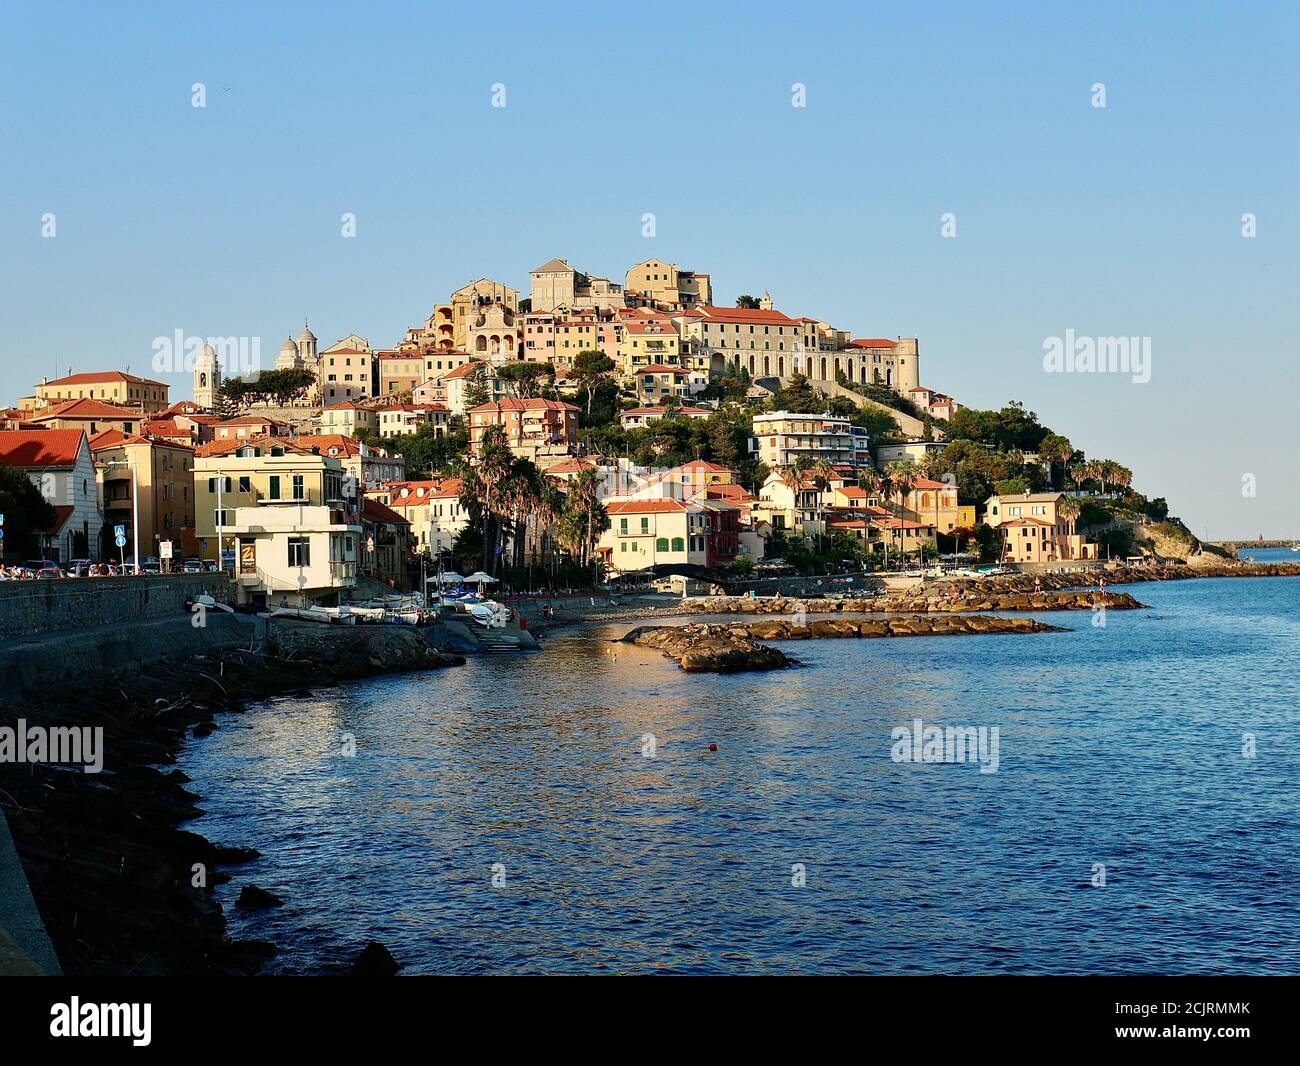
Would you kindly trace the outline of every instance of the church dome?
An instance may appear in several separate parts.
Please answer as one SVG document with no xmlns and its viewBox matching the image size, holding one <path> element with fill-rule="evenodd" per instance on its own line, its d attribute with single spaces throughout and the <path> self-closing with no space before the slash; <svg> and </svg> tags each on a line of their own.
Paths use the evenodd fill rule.
<svg viewBox="0 0 1300 1066">
<path fill-rule="evenodd" d="M 304 342 L 313 343 L 317 340 L 316 336 L 312 334 L 305 321 L 304 323 L 304 329 L 298 338 L 299 345 Z"/>
<path fill-rule="evenodd" d="M 296 355 L 298 351 L 297 345 L 295 343 L 291 338 L 287 338 L 280 350 L 281 354 L 290 353 Z"/>
</svg>

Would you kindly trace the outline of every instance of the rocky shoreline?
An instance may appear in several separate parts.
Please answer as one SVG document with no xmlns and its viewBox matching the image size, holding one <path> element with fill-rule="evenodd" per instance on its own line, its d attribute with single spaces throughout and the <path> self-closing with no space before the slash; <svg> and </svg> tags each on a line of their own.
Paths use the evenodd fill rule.
<svg viewBox="0 0 1300 1066">
<path fill-rule="evenodd" d="M 829 613 L 876 614 L 955 613 L 1017 610 L 1028 611 L 1089 610 L 1100 606 L 1117 610 L 1144 609 L 1148 607 L 1129 594 L 1088 590 L 1005 592 L 936 584 L 916 591 L 861 598 L 782 598 L 710 597 L 699 601 L 698 613 L 769 614 Z"/>
<path fill-rule="evenodd" d="M 621 642 L 652 648 L 677 661 L 683 671 L 727 673 L 780 669 L 799 664 L 779 649 L 769 647 L 759 641 L 881 638 L 915 636 L 944 636 L 990 634 L 1019 634 L 1069 631 L 1030 618 L 956 615 L 849 619 L 815 619 L 806 623 L 776 618 L 746 623 L 725 623 L 679 626 L 640 626 L 623 635 Z"/>
<path fill-rule="evenodd" d="M 222 715 L 242 712 L 249 703 L 279 695 L 307 694 L 314 688 L 374 674 L 439 668 L 464 663 L 464 658 L 434 652 L 417 629 L 397 626 L 341 627 L 277 620 L 264 652 L 226 651 L 158 664 L 144 671 L 49 694 L 43 700 L 22 699 L 0 707 L 0 724 L 51 727 L 103 727 L 103 772 L 88 775 L 82 768 L 44 763 L 0 763 L 0 801 L 40 913 L 66 975 L 226 975 L 255 973 L 275 949 L 267 942 L 230 940 L 222 907 L 211 897 L 214 886 L 232 879 L 226 868 L 257 857 L 257 852 L 221 847 L 180 826 L 202 814 L 200 796 L 186 787 L 190 779 L 171 765 L 184 744 L 218 729 Z"/>
</svg>

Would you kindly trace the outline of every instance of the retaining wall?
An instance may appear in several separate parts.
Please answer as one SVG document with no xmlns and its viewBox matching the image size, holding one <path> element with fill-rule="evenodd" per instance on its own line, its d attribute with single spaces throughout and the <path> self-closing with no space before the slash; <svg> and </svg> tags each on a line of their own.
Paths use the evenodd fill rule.
<svg viewBox="0 0 1300 1066">
<path fill-rule="evenodd" d="M 186 602 L 204 592 L 220 602 L 230 602 L 233 589 L 227 576 L 219 573 L 206 573 L 115 578 L 68 578 L 52 580 L 0 582 L 0 640 L 34 634 L 182 615 L 187 611 Z"/>
</svg>

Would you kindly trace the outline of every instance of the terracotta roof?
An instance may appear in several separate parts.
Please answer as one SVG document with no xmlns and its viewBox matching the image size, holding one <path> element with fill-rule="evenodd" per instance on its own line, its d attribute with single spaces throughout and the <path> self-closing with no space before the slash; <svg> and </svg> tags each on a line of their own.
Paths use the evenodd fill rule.
<svg viewBox="0 0 1300 1066">
<path fill-rule="evenodd" d="M 913 484 L 913 489 L 923 489 L 930 490 L 945 489 L 951 487 L 944 483 L 923 477 L 915 480 Z M 955 492 L 955 486 L 952 487 Z"/>
<path fill-rule="evenodd" d="M 215 457 L 233 454 L 237 450 L 248 447 L 260 447 L 267 449 L 274 447 L 282 447 L 287 452 L 295 454 L 311 454 L 311 448 L 300 444 L 300 439 L 293 439 L 264 434 L 241 438 L 228 438 L 203 444 L 196 449 L 196 458 Z"/>
<path fill-rule="evenodd" d="M 653 364 L 638 369 L 634 372 L 634 376 L 639 376 L 649 373 L 670 373 L 684 375 L 689 373 L 688 369 L 680 367 L 675 367 L 662 364 Z"/>
<path fill-rule="evenodd" d="M 688 317 L 724 323 L 778 325 L 797 326 L 797 321 L 776 310 L 748 309 L 733 307 L 703 306 L 684 313 L 684 317 Z"/>
<path fill-rule="evenodd" d="M 612 515 L 623 514 L 648 513 L 672 513 L 686 511 L 687 506 L 677 500 L 645 500 L 643 501 L 610 501 L 605 504 L 607 513 Z"/>
<path fill-rule="evenodd" d="M 85 435 L 81 430 L 40 430 L 25 430 L 0 431 L 0 464 L 23 468 L 42 468 L 74 465 Z"/>
<path fill-rule="evenodd" d="M 140 410 L 119 407 L 91 399 L 80 399 L 67 402 L 33 415 L 33 421 L 42 422 L 56 418 L 77 419 L 108 419 L 137 421 L 146 417 Z"/>
<path fill-rule="evenodd" d="M 248 415 L 221 421 L 218 426 L 263 425 L 284 425 L 284 423 L 278 421 L 264 416 Z"/>
<path fill-rule="evenodd" d="M 853 339 L 848 342 L 848 346 L 852 347 L 877 349 L 880 348 L 887 348 L 891 349 L 896 347 L 897 342 L 892 340 L 880 338 L 874 339 Z"/>
<path fill-rule="evenodd" d="M 410 525 L 409 521 L 395 512 L 389 507 L 378 501 L 367 496 L 362 499 L 362 518 L 374 521 L 392 524 Z"/>
<path fill-rule="evenodd" d="M 598 465 L 590 460 L 578 457 L 563 460 L 546 468 L 547 475 L 557 474 L 578 473 L 596 469 Z"/>
<path fill-rule="evenodd" d="M 999 527 L 1010 526 L 1037 526 L 1051 528 L 1054 524 L 1041 519 L 1020 517 L 1006 521 L 1001 522 Z"/>
<path fill-rule="evenodd" d="M 106 371 L 104 372 L 86 372 L 55 379 L 42 383 L 41 387 L 85 384 L 109 382 L 136 384 L 164 387 L 164 383 L 155 380 L 142 378 L 119 371 Z"/>
<path fill-rule="evenodd" d="M 491 371 L 487 364 L 480 360 L 471 360 L 452 370 L 442 375 L 443 379 L 467 377 L 477 369 L 475 368 L 482 367 Z"/>
<path fill-rule="evenodd" d="M 696 459 L 679 465 L 674 469 L 681 470 L 696 470 L 712 472 L 736 473 L 732 469 L 721 465 L 699 459 Z"/>
<path fill-rule="evenodd" d="M 579 407 L 564 402 L 535 398 L 523 400 L 515 398 L 504 398 L 497 401 L 490 401 L 472 408 L 471 413 L 487 413 L 501 411 L 545 410 L 565 410 L 578 411 Z"/>
</svg>

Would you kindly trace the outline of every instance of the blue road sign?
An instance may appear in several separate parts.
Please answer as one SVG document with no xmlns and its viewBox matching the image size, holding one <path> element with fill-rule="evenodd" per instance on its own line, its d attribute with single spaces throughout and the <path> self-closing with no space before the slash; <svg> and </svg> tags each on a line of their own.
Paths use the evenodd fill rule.
<svg viewBox="0 0 1300 1066">
<path fill-rule="evenodd" d="M 114 526 L 114 534 L 115 538 L 125 538 L 125 526 L 120 524 Z"/>
<path fill-rule="evenodd" d="M 126 543 L 125 536 L 119 535 L 115 537 L 116 546 L 120 548 L 124 547 Z"/>
</svg>

